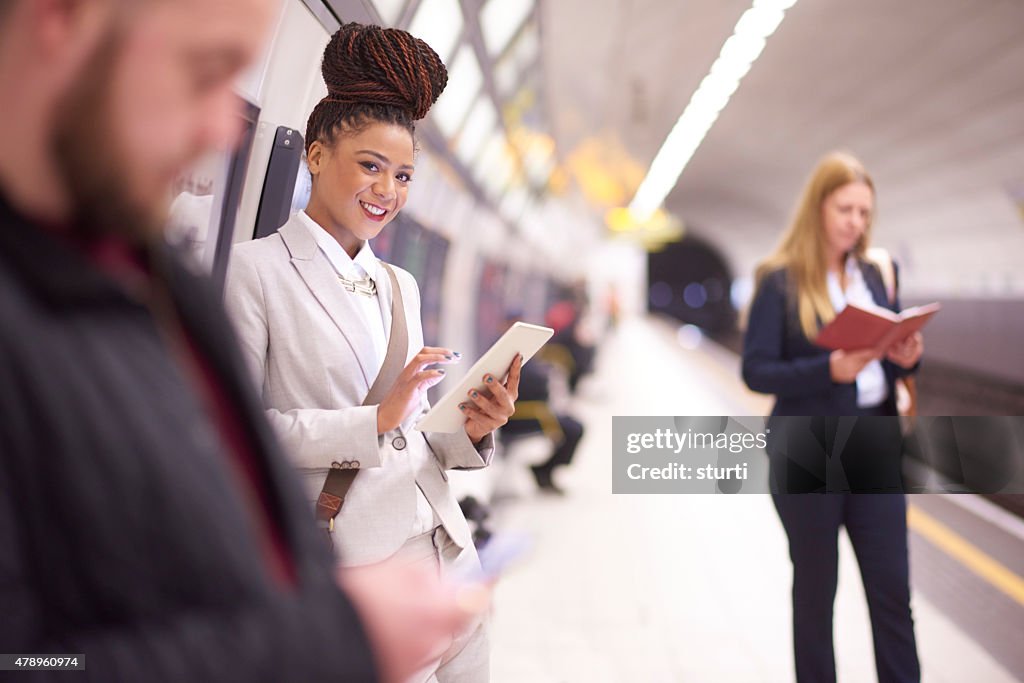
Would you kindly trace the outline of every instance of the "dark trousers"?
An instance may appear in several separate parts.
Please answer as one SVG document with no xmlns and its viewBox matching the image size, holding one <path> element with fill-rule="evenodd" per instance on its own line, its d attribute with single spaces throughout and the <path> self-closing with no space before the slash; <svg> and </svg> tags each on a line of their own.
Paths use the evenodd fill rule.
<svg viewBox="0 0 1024 683">
<path fill-rule="evenodd" d="M 576 449 L 583 435 L 583 427 L 580 422 L 569 416 L 560 414 L 556 416 L 560 427 L 563 431 L 564 437 L 561 443 L 557 445 L 551 457 L 544 463 L 538 466 L 539 469 L 544 469 L 551 471 L 557 466 L 570 464 Z"/>
<path fill-rule="evenodd" d="M 570 464 L 584 431 L 582 424 L 574 418 L 564 414 L 556 414 L 556 418 L 564 436 L 561 442 L 555 445 L 555 449 L 550 458 L 543 463 L 536 466 L 536 469 L 545 470 L 549 473 L 557 466 Z M 502 433 L 513 439 L 519 436 L 537 433 L 542 431 L 540 424 L 534 420 L 511 420 L 502 429 Z"/>
<path fill-rule="evenodd" d="M 901 494 L 833 494 L 773 494 L 772 498 L 788 537 L 793 570 L 793 634 L 797 679 L 799 683 L 833 683 L 836 679 L 833 640 L 833 608 L 838 576 L 838 534 L 840 526 L 845 526 L 859 564 L 870 614 L 877 672 L 879 683 L 917 683 L 921 678 L 910 606 L 909 574 L 905 496 Z"/>
</svg>

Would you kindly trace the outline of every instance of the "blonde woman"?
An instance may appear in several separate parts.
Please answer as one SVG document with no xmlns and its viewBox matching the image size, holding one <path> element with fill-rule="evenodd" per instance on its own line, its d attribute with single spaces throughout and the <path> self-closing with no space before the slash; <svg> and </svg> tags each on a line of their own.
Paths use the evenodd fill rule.
<svg viewBox="0 0 1024 683">
<path fill-rule="evenodd" d="M 870 611 L 879 683 L 919 681 L 920 676 L 910 604 L 905 497 L 900 472 L 901 449 L 894 389 L 895 379 L 915 370 L 924 349 L 919 332 L 884 351 L 829 351 L 812 343 L 819 331 L 849 303 L 898 309 L 898 297 L 889 297 L 880 269 L 866 258 L 875 208 L 875 185 L 859 160 L 845 153 L 831 153 L 821 160 L 807 182 L 793 220 L 776 251 L 760 266 L 744 344 L 743 376 L 750 389 L 776 395 L 769 446 L 773 500 L 788 537 L 793 569 L 793 626 L 797 680 L 802 683 L 835 681 L 832 617 L 837 580 L 838 531 L 844 525 L 857 555 Z M 839 416 L 868 417 L 872 420 L 844 420 L 842 445 L 836 460 L 827 464 L 838 442 Z M 833 486 L 836 462 L 841 464 L 841 485 Z M 811 416 L 806 421 L 780 420 L 775 416 Z"/>
</svg>

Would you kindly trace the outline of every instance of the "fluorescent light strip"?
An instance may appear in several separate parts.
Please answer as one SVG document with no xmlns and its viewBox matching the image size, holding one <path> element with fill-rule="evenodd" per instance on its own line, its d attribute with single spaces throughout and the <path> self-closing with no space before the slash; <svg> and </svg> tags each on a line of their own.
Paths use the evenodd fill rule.
<svg viewBox="0 0 1024 683">
<path fill-rule="evenodd" d="M 755 0 L 751 8 L 742 15 L 735 27 L 734 32 L 722 47 L 720 54 L 665 140 L 629 206 L 629 210 L 637 222 L 646 222 L 662 204 L 677 182 L 681 174 L 739 85 L 765 47 L 766 40 L 777 28 L 784 17 L 784 12 L 795 4 L 796 0 Z"/>
</svg>

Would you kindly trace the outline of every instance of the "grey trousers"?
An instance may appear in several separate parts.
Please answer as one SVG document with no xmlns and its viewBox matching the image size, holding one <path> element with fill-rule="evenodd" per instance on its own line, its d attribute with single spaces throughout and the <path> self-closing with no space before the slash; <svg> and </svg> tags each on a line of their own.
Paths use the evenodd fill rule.
<svg viewBox="0 0 1024 683">
<path fill-rule="evenodd" d="M 409 679 L 409 683 L 486 683 L 490 680 L 489 635 L 486 615 L 482 615 L 462 632 L 456 635 L 451 645 L 441 656 Z M 426 564 L 437 569 L 441 577 L 464 575 L 481 566 L 475 547 L 459 548 L 441 526 L 431 531 L 409 539 L 395 555 L 397 560 L 411 564 Z"/>
</svg>

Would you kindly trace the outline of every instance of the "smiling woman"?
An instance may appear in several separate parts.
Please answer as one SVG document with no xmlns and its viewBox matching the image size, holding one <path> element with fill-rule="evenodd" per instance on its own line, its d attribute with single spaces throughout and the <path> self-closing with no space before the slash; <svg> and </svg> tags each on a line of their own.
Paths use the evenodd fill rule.
<svg viewBox="0 0 1024 683">
<path fill-rule="evenodd" d="M 404 31 L 347 23 L 336 32 L 325 49 L 322 71 L 329 93 L 310 114 L 306 135 L 311 190 L 308 205 L 271 236 L 235 247 L 226 284 L 226 303 L 263 396 L 268 415 L 305 480 L 317 521 L 328 530 L 343 565 L 365 565 L 396 556 L 450 572 L 469 573 L 480 567 L 468 525 L 449 488 L 444 470 L 482 468 L 494 453 L 491 432 L 508 421 L 518 392 L 519 366 L 515 361 L 504 384 L 489 375 L 480 379 L 490 389 L 467 396 L 463 404 L 464 430 L 454 434 L 423 433 L 412 427 L 429 406 L 425 393 L 446 374 L 440 366 L 458 361 L 459 353 L 447 348 L 424 347 L 417 283 L 408 272 L 377 260 L 369 244 L 405 206 L 415 170 L 414 122 L 424 117 L 447 83 L 447 70 L 430 47 Z M 488 645 L 485 625 L 479 620 L 466 629 L 418 681 L 436 672 L 441 680 L 482 681 L 488 677 Z"/>
<path fill-rule="evenodd" d="M 362 244 L 377 235 L 398 213 L 405 205 L 414 169 L 414 150 L 411 136 L 405 128 L 395 124 L 375 123 L 343 136 L 330 147 L 317 140 L 311 143 L 307 158 L 314 186 L 305 213 L 335 238 L 350 257 L 355 257 Z"/>
<path fill-rule="evenodd" d="M 447 70 L 430 46 L 406 32 L 352 23 L 337 30 L 325 50 L 321 71 L 329 93 L 316 105 L 307 122 L 306 151 L 313 187 L 306 215 L 330 234 L 353 259 L 364 243 L 378 234 L 404 207 L 414 168 L 415 144 L 415 122 L 426 115 L 447 84 Z"/>
</svg>

